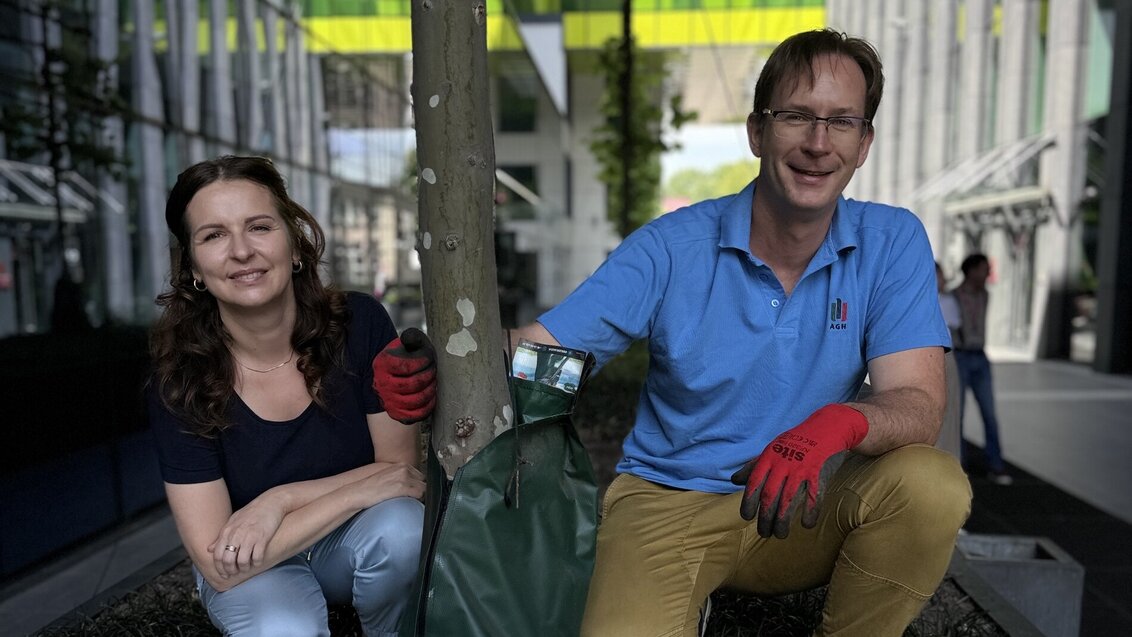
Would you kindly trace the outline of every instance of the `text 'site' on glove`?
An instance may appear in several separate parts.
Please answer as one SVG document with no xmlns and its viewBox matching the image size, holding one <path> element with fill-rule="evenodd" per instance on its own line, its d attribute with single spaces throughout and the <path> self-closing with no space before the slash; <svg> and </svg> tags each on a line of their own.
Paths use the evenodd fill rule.
<svg viewBox="0 0 1132 637">
<path fill-rule="evenodd" d="M 806 528 L 813 528 L 817 523 L 820 499 L 825 485 L 820 480 L 823 465 L 834 455 L 856 447 L 866 436 L 869 428 L 868 421 L 861 412 L 842 404 L 831 404 L 818 409 L 800 424 L 776 437 L 759 456 L 748 462 L 730 478 L 733 484 L 746 485 L 739 513 L 745 520 L 752 520 L 758 514 L 757 530 L 760 536 L 786 538 L 794 511 L 805 502 L 802 524 Z"/>
<path fill-rule="evenodd" d="M 433 412 L 436 402 L 436 352 L 430 340 L 420 329 L 407 328 L 400 337 L 390 342 L 373 360 L 374 381 L 373 386 L 390 417 L 405 424 L 411 424 L 427 419 Z"/>
</svg>

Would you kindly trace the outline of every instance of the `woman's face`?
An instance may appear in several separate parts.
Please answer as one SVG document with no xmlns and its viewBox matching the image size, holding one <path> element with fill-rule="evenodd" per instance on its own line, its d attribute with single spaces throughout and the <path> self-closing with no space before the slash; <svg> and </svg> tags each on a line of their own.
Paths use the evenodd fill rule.
<svg viewBox="0 0 1132 637">
<path fill-rule="evenodd" d="M 248 180 L 216 181 L 199 190 L 188 204 L 186 211 L 193 276 L 200 281 L 217 300 L 223 313 L 233 313 L 266 307 L 279 302 L 293 302 L 292 267 L 299 257 L 293 249 L 287 227 L 278 211 L 275 199 L 265 187 Z"/>
</svg>

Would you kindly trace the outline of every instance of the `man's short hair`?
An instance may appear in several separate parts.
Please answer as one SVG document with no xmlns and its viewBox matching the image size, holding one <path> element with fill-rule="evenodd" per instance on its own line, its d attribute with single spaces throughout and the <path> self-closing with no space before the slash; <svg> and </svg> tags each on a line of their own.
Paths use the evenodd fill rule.
<svg viewBox="0 0 1132 637">
<path fill-rule="evenodd" d="M 966 257 L 961 264 L 961 270 L 965 277 L 971 270 L 985 263 L 989 263 L 988 257 L 986 255 L 979 253 L 975 253 Z"/>
<path fill-rule="evenodd" d="M 866 84 L 865 108 L 864 117 L 871 121 L 877 112 L 882 95 L 884 82 L 881 62 L 875 49 L 868 41 L 828 28 L 794 34 L 776 47 L 764 65 L 756 84 L 752 111 L 758 116 L 767 109 L 778 85 L 783 81 L 792 82 L 791 92 L 804 77 L 812 84 L 815 80 L 814 61 L 824 55 L 844 55 L 855 61 L 863 72 Z"/>
</svg>

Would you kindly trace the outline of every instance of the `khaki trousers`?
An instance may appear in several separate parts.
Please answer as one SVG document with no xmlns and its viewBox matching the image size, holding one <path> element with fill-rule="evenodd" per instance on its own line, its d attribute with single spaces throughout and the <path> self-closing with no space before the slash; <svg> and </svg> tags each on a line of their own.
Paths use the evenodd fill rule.
<svg viewBox="0 0 1132 637">
<path fill-rule="evenodd" d="M 796 515 L 787 539 L 759 538 L 754 524 L 739 517 L 741 493 L 715 494 L 667 488 L 629 475 L 619 475 L 606 491 L 597 541 L 596 563 L 581 633 L 588 637 L 688 637 L 695 636 L 701 610 L 708 596 L 720 586 L 760 595 L 773 596 L 829 585 L 819 636 L 899 637 L 935 591 L 946 572 L 958 532 L 970 512 L 971 489 L 966 477 L 954 456 L 925 445 L 910 445 L 873 458 L 850 453 L 828 485 L 816 528 L 804 529 Z"/>
</svg>

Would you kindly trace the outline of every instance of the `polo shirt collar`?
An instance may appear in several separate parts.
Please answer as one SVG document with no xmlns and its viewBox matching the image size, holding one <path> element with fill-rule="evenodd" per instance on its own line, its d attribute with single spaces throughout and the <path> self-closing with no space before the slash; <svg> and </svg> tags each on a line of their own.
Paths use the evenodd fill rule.
<svg viewBox="0 0 1132 637">
<path fill-rule="evenodd" d="M 827 243 L 838 253 L 850 248 L 857 248 L 859 219 L 855 219 L 848 202 L 844 196 L 839 196 L 834 217 L 832 221 L 827 239 Z"/>
<path fill-rule="evenodd" d="M 826 237 L 822 244 L 811 260 L 802 277 L 804 277 L 836 262 L 845 251 L 856 248 L 858 219 L 855 219 L 848 203 L 843 196 L 839 196 L 834 216 Z"/>
<path fill-rule="evenodd" d="M 751 215 L 755 183 L 753 179 L 744 189 L 730 199 L 726 204 L 720 219 L 720 234 L 719 247 L 736 249 L 749 254 Z M 824 253 L 824 260 L 834 261 L 843 250 L 857 247 L 857 222 L 849 208 L 849 204 L 843 196 L 839 196 L 835 213 L 826 239 L 815 258 Z"/>
<path fill-rule="evenodd" d="M 720 233 L 719 248 L 732 248 L 750 254 L 750 232 L 754 187 L 753 179 L 745 188 L 729 200 L 720 216 Z"/>
</svg>

